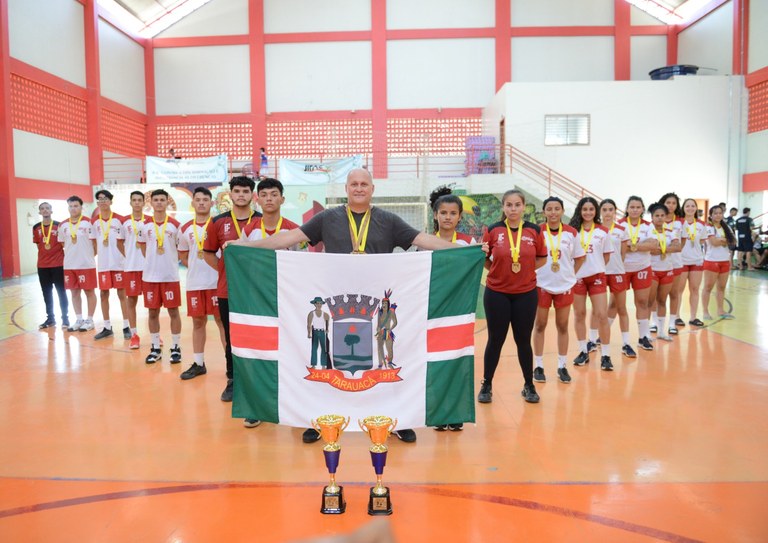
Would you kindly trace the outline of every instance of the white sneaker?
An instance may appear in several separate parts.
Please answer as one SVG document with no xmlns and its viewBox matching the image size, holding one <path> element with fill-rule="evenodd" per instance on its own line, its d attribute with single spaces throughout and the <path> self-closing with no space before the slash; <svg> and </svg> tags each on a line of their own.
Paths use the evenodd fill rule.
<svg viewBox="0 0 768 543">
<path fill-rule="evenodd" d="M 94 324 L 92 319 L 85 319 L 82 324 L 78 330 L 79 331 L 81 332 L 90 331 L 94 329 Z"/>
<path fill-rule="evenodd" d="M 669 335 L 661 333 L 658 333 L 657 335 L 657 339 L 660 340 L 671 342 L 672 341 L 672 337 Z"/>
<path fill-rule="evenodd" d="M 82 319 L 77 319 L 67 330 L 70 332 L 75 332 L 79 331 L 82 326 L 83 326 L 85 321 Z"/>
</svg>

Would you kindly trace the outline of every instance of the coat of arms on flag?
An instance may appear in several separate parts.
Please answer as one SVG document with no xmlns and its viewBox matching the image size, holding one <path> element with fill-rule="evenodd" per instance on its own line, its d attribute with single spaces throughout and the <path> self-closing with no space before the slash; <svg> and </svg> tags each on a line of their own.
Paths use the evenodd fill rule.
<svg viewBox="0 0 768 543">
<path fill-rule="evenodd" d="M 398 418 L 402 427 L 411 428 L 461 422 L 474 422 L 473 382 L 475 310 L 484 254 L 478 245 L 447 250 L 359 256 L 257 249 L 234 246 L 224 251 L 229 285 L 230 331 L 234 360 L 235 384 L 233 415 L 306 428 L 310 419 L 327 412 L 336 412 L 362 419 L 375 412 Z"/>
</svg>

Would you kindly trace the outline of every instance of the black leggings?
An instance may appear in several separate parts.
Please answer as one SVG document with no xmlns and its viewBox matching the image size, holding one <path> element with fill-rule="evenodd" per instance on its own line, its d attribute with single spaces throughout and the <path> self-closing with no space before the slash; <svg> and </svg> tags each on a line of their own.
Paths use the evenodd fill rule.
<svg viewBox="0 0 768 543">
<path fill-rule="evenodd" d="M 527 386 L 533 384 L 533 354 L 531 342 L 531 337 L 537 310 L 538 294 L 535 288 L 528 292 L 517 294 L 509 294 L 494 291 L 486 287 L 484 294 L 484 306 L 487 320 L 488 338 L 484 356 L 484 379 L 490 382 L 493 378 L 508 331 L 511 324 L 520 366 Z"/>
</svg>

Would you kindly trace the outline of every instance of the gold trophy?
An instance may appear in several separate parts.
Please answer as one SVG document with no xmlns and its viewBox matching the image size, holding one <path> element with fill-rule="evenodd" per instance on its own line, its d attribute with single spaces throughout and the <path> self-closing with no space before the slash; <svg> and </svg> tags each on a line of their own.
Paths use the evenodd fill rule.
<svg viewBox="0 0 768 543">
<path fill-rule="evenodd" d="M 315 421 L 311 421 L 312 427 L 318 431 L 326 444 L 323 448 L 326 466 L 330 474 L 330 484 L 324 487 L 322 500 L 321 513 L 326 514 L 341 514 L 345 512 L 346 504 L 343 494 L 343 487 L 336 484 L 335 476 L 340 456 L 340 447 L 338 443 L 341 434 L 349 424 L 350 419 L 339 415 L 322 415 Z"/>
<path fill-rule="evenodd" d="M 397 425 L 397 421 L 385 416 L 369 416 L 359 422 L 360 428 L 368 434 L 373 444 L 369 448 L 372 462 L 377 478 L 376 486 L 370 488 L 368 515 L 392 515 L 392 508 L 389 488 L 382 485 L 382 477 L 388 449 L 385 443 L 388 437 Z"/>
</svg>

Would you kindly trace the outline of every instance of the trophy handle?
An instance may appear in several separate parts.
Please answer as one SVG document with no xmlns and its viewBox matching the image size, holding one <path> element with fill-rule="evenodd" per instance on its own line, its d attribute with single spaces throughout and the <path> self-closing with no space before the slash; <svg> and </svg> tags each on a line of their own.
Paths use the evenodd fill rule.
<svg viewBox="0 0 768 543">
<path fill-rule="evenodd" d="M 358 420 L 358 423 L 362 431 L 363 431 L 367 434 L 369 434 L 368 428 L 367 428 L 362 420 Z"/>
<path fill-rule="evenodd" d="M 317 431 L 320 432 L 321 430 L 320 426 L 318 425 L 316 420 L 314 420 L 310 419 L 310 423 L 312 427 L 313 428 Z"/>
<path fill-rule="evenodd" d="M 348 426 L 351 420 L 351 417 L 347 417 L 347 418 L 343 426 L 340 430 L 340 433 L 344 431 Z"/>
<path fill-rule="evenodd" d="M 399 419 L 395 418 L 388 428 L 388 435 L 392 433 L 392 432 L 395 428 L 397 426 L 398 420 Z"/>
</svg>

